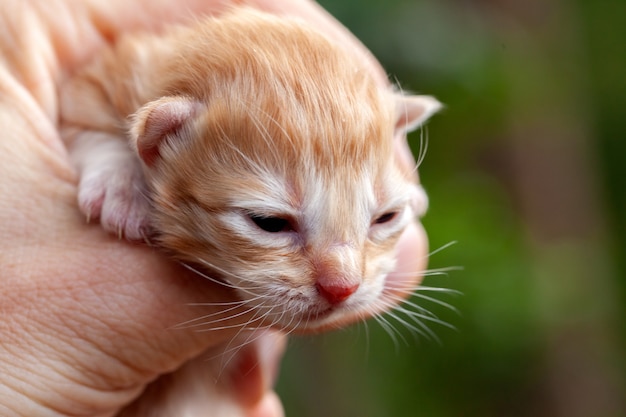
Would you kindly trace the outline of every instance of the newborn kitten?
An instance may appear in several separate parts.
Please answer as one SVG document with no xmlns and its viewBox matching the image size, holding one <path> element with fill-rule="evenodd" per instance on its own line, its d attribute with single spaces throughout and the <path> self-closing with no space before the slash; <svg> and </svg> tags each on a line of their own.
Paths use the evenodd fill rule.
<svg viewBox="0 0 626 417">
<path fill-rule="evenodd" d="M 381 299 L 387 274 L 395 267 L 394 247 L 406 226 L 428 206 L 425 193 L 394 155 L 394 143 L 440 108 L 437 100 L 424 96 L 403 96 L 377 83 L 367 68 L 349 52 L 300 20 L 269 15 L 248 9 L 236 9 L 218 18 L 206 18 L 189 27 L 174 27 L 159 36 L 147 34 L 124 38 L 66 84 L 61 100 L 64 134 L 80 176 L 78 201 L 81 211 L 90 219 L 99 219 L 104 229 L 132 240 L 149 239 L 178 259 L 235 288 L 244 303 L 257 311 L 251 327 L 271 327 L 289 331 L 316 331 L 340 325 L 348 316 L 367 317 L 369 312 L 382 310 Z"/>
</svg>

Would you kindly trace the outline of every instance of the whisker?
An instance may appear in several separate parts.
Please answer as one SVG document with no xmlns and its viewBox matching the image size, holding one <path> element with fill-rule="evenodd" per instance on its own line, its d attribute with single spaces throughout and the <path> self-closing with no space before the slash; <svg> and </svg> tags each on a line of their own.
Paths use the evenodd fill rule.
<svg viewBox="0 0 626 417">
<path fill-rule="evenodd" d="M 428 129 L 426 125 L 422 125 L 420 128 L 420 132 L 419 147 L 418 156 L 414 170 L 416 172 L 423 162 L 426 156 L 429 144 L 429 140 Z"/>
<path fill-rule="evenodd" d="M 442 320 L 435 315 L 431 313 L 432 314 L 423 314 L 400 307 L 395 310 L 401 312 L 410 318 L 417 320 L 425 320 L 448 328 L 452 330 L 457 330 L 457 328 L 451 324 Z"/>
<path fill-rule="evenodd" d="M 428 340 L 435 341 L 439 344 L 441 344 L 441 340 L 439 338 L 422 320 L 431 322 L 451 328 L 456 330 L 456 328 L 448 323 L 438 318 L 435 314 L 424 308 L 413 303 L 406 301 L 400 305 L 395 305 L 387 301 L 383 305 L 388 307 L 390 311 L 386 314 L 388 314 L 400 323 L 404 325 L 407 329 L 420 335 Z M 421 313 L 412 311 L 404 307 L 404 305 L 409 305 L 416 308 L 423 313 Z M 410 324 L 398 315 L 402 314 L 412 321 L 415 325 Z"/>
<path fill-rule="evenodd" d="M 234 301 L 228 302 L 200 302 L 188 303 L 185 305 L 192 307 L 201 307 L 222 306 L 227 306 L 240 305 L 248 302 L 253 300 L 255 299 L 253 299 L 249 300 Z M 262 296 L 258 296 L 257 298 L 262 298 Z"/>
<path fill-rule="evenodd" d="M 426 273 L 445 273 L 455 271 L 460 271 L 464 270 L 464 267 L 460 266 L 450 266 L 448 267 L 434 268 L 430 268 L 423 271 Z"/>
<path fill-rule="evenodd" d="M 419 276 L 423 277 L 438 276 L 449 276 L 448 272 L 457 271 L 463 270 L 465 268 L 458 266 L 453 267 L 448 267 L 436 269 L 428 269 L 419 271 L 411 272 L 394 273 L 395 276 L 402 277 L 414 277 Z"/>
<path fill-rule="evenodd" d="M 195 330 L 200 333 L 206 333 L 208 332 L 219 331 L 237 329 L 246 329 L 246 327 L 252 324 L 258 320 L 262 320 L 262 318 L 258 318 L 254 320 L 250 320 L 247 324 L 237 324 L 227 325 Z M 269 329 L 269 326 L 255 326 L 256 329 Z"/>
<path fill-rule="evenodd" d="M 215 319 L 207 321 L 203 321 L 199 323 L 194 323 L 203 320 L 211 316 L 215 316 L 215 314 L 208 315 L 203 317 L 196 318 L 180 324 L 174 326 L 174 329 L 184 329 L 211 325 L 217 323 L 219 323 L 245 315 L 257 309 L 254 305 L 248 309 L 238 313 Z"/>
<path fill-rule="evenodd" d="M 458 314 L 459 315 L 461 315 L 458 309 L 452 305 L 443 301 L 437 299 L 429 296 L 423 295 L 425 294 L 414 293 L 413 296 L 419 298 L 426 300 L 439 305 L 448 309 Z"/>
<path fill-rule="evenodd" d="M 221 280 L 211 277 L 186 263 L 181 263 L 184 267 L 204 278 L 210 281 L 224 286 L 230 288 L 245 292 L 255 297 L 259 295 L 255 293 L 249 288 L 244 288 L 241 286 L 237 286 L 230 283 L 226 281 Z M 237 278 L 238 279 L 235 275 L 212 264 L 207 261 L 202 259 L 198 259 L 199 262 L 208 267 L 214 269 L 219 272 L 225 275 Z M 257 288 L 262 288 L 261 286 L 257 286 Z"/>
<path fill-rule="evenodd" d="M 402 306 L 406 305 L 432 317 L 436 318 L 437 316 L 429 310 L 422 306 L 418 304 L 407 299 L 404 299 L 400 297 L 389 297 L 389 299 L 398 304 L 392 304 L 388 306 L 392 309 L 398 309 L 403 308 Z"/>
<path fill-rule="evenodd" d="M 427 326 L 421 321 L 416 319 L 412 320 L 415 324 L 414 326 L 408 322 L 395 313 L 394 311 L 388 313 L 389 316 L 393 318 L 400 323 L 404 325 L 407 329 L 415 332 L 419 334 L 429 340 L 433 340 L 440 344 L 442 344 L 438 336 Z"/>
<path fill-rule="evenodd" d="M 446 293 L 447 294 L 460 296 L 464 294 L 460 291 L 453 289 L 441 287 L 419 286 L 415 291 L 436 292 Z"/>
<path fill-rule="evenodd" d="M 215 312 L 198 317 L 181 323 L 176 325 L 175 328 L 187 328 L 187 326 L 199 321 L 208 319 L 212 317 L 218 316 L 222 316 L 232 311 L 236 310 L 245 303 L 241 303 L 238 305 L 234 306 L 227 309 Z M 246 311 L 250 311 L 252 309 Z M 202 322 L 205 323 L 207 322 Z M 194 326 L 189 326 L 192 327 Z"/>
<path fill-rule="evenodd" d="M 227 282 L 211 277 L 188 264 L 186 263 L 181 263 L 181 265 L 203 278 L 204 278 L 214 283 L 235 289 L 239 288 Z"/>
<path fill-rule="evenodd" d="M 396 352 L 398 351 L 399 345 L 398 340 L 396 336 L 397 330 L 381 315 L 375 315 L 373 318 L 390 337 L 394 345 Z"/>
<path fill-rule="evenodd" d="M 415 337 L 419 335 L 427 339 L 441 344 L 441 340 L 428 323 L 439 325 L 449 329 L 456 330 L 455 326 L 443 320 L 427 308 L 421 305 L 421 300 L 443 307 L 460 315 L 460 311 L 451 304 L 423 293 L 458 295 L 463 295 L 460 291 L 442 287 L 420 286 L 414 289 L 409 288 L 405 282 L 400 281 L 390 281 L 386 283 L 383 297 L 379 301 L 377 310 L 386 311 L 375 317 L 376 320 L 390 337 L 397 349 L 399 339 L 405 341 L 406 339 L 398 337 L 399 330 L 393 326 L 399 324 L 407 330 Z M 452 266 L 452 267 L 433 268 L 414 272 L 400 273 L 399 276 L 413 277 L 419 275 L 426 277 L 445 275 L 452 271 L 462 270 L 461 267 Z M 429 253 L 428 257 L 451 246 L 457 242 L 453 241 L 446 244 Z M 393 290 L 411 291 L 411 297 L 406 297 L 395 294 Z M 380 316 L 386 316 L 385 321 L 381 320 Z"/>
<path fill-rule="evenodd" d="M 401 276 L 423 276 L 444 275 L 448 272 L 463 270 L 464 268 L 461 266 L 453 266 L 449 267 L 433 269 L 428 269 L 424 270 L 420 269 L 413 272 L 395 273 L 396 275 Z M 419 265 L 421 266 L 422 261 L 424 258 L 428 259 L 432 256 L 458 243 L 457 241 L 451 241 L 432 251 L 423 257 L 415 260 L 415 268 Z"/>
<path fill-rule="evenodd" d="M 415 165 L 412 171 L 413 173 L 417 172 L 419 168 L 425 159 L 428 149 L 429 137 L 427 127 L 427 125 L 423 124 L 419 126 L 420 137 L 419 135 L 419 148 L 417 152 L 417 156 Z M 394 84 L 400 95 L 405 95 L 405 92 L 397 78 L 395 78 Z M 408 109 L 406 103 L 404 103 L 403 108 L 404 115 L 407 120 L 408 118 Z"/>
<path fill-rule="evenodd" d="M 242 335 L 244 332 L 249 331 L 248 326 L 257 320 L 261 320 L 262 324 L 267 315 L 257 316 L 260 312 L 260 310 L 256 310 L 252 319 L 246 324 L 241 326 L 235 336 L 232 337 L 223 350 L 221 350 L 218 354 L 206 359 L 209 361 L 215 360 L 219 358 L 221 359 L 220 369 L 217 376 L 218 380 L 220 378 L 223 372 L 231 361 L 235 358 L 237 354 L 244 347 L 258 339 L 262 335 L 263 331 L 271 328 L 271 325 L 265 326 L 257 326 L 254 331 L 250 331 L 250 335 L 242 341 L 243 336 Z M 253 338 L 256 333 L 257 336 Z"/>
<path fill-rule="evenodd" d="M 229 308 L 212 313 L 193 320 L 197 320 L 203 318 L 219 315 L 235 310 L 247 304 L 252 304 L 259 300 L 263 300 L 265 297 L 261 295 L 257 295 L 256 297 L 248 299 L 229 302 L 222 302 L 190 303 L 186 304 L 187 306 L 194 307 L 225 307 L 229 306 Z"/>
<path fill-rule="evenodd" d="M 266 328 L 265 321 L 266 318 L 269 313 L 263 311 L 268 308 L 263 302 L 259 305 L 254 305 L 242 312 L 235 315 L 231 315 L 223 318 L 201 323 L 201 324 L 189 326 L 190 327 L 197 327 L 210 325 L 247 314 L 253 312 L 252 317 L 247 322 L 242 324 L 230 325 L 218 327 L 214 327 L 198 330 L 203 332 L 228 329 L 239 328 L 240 332 L 246 329 L 251 325 L 255 324 L 254 327 L 259 329 Z M 270 326 L 274 324 L 273 322 Z"/>
<path fill-rule="evenodd" d="M 234 353 L 229 360 L 230 361 L 241 349 L 259 339 L 262 335 L 263 331 L 247 331 L 248 335 L 245 340 L 241 340 L 243 331 L 237 334 L 227 345 L 225 349 L 219 355 L 224 356 L 230 353 Z M 227 361 L 224 365 L 228 365 Z M 237 341 L 236 344 L 233 342 Z"/>
<path fill-rule="evenodd" d="M 446 271 L 432 271 L 426 270 L 420 275 L 423 277 L 430 277 L 439 276 L 448 277 L 449 275 L 450 274 Z"/>
<path fill-rule="evenodd" d="M 449 248 L 454 245 L 458 243 L 458 241 L 451 241 L 447 243 L 434 250 L 429 253 L 428 253 L 427 257 L 430 257 L 435 254 Z"/>
<path fill-rule="evenodd" d="M 196 262 L 197 262 L 226 276 L 231 277 L 241 282 L 245 282 L 247 284 L 247 288 L 250 289 L 255 288 L 262 289 L 265 287 L 258 283 L 258 276 L 256 280 L 236 275 L 231 272 L 219 267 L 212 263 L 200 257 L 196 257 Z M 231 287 L 241 289 L 241 286 L 235 286 Z M 234 285 L 229 283 L 227 284 Z"/>
</svg>

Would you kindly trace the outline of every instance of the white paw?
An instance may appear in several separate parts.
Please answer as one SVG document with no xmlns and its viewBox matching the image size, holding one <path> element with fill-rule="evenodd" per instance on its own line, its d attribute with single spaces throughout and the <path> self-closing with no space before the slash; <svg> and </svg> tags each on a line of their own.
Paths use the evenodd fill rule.
<svg viewBox="0 0 626 417">
<path fill-rule="evenodd" d="M 88 220 L 98 219 L 105 230 L 114 234 L 121 238 L 124 237 L 129 240 L 144 240 L 148 235 L 149 226 L 148 219 L 150 205 L 142 173 L 139 167 L 132 165 L 110 169 L 86 170 L 82 175 L 79 186 L 78 199 L 80 210 L 87 216 Z"/>
<path fill-rule="evenodd" d="M 78 195 L 79 207 L 89 221 L 98 219 L 105 230 L 127 240 L 145 240 L 149 233 L 148 217 L 150 208 L 150 203 L 141 164 L 124 139 L 109 134 L 96 132 L 85 132 L 75 142 L 71 152 L 71 156 L 79 172 L 80 177 Z"/>
</svg>

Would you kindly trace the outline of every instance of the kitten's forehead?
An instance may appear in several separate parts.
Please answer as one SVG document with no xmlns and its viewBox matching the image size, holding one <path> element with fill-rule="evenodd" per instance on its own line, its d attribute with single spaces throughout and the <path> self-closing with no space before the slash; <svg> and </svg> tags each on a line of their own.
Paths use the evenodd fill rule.
<svg viewBox="0 0 626 417">
<path fill-rule="evenodd" d="M 232 142 L 246 155 L 271 158 L 274 153 L 285 159 L 318 159 L 320 164 L 342 165 L 345 158 L 365 159 L 368 153 L 385 154 L 392 141 L 396 104 L 391 91 L 381 86 L 361 60 L 321 34 L 296 23 L 265 22 L 264 28 L 253 28 L 246 20 L 221 29 L 233 35 L 227 36 L 220 32 L 212 33 L 212 51 L 209 58 L 203 55 L 196 56 L 203 67 L 202 76 L 192 74 L 171 86 L 179 94 L 200 95 L 200 100 L 208 105 L 207 122 L 217 129 L 209 135 L 212 140 L 218 135 Z M 232 42 L 235 34 L 238 41 Z"/>
<path fill-rule="evenodd" d="M 386 165 L 393 152 L 393 107 L 383 93 L 376 92 L 371 95 L 357 92 L 351 100 L 339 100 L 335 95 L 335 90 L 319 88 L 313 96 L 304 101 L 294 96 L 276 95 L 271 91 L 266 97 L 256 100 L 234 102 L 226 100 L 211 107 L 211 120 L 207 121 L 215 132 L 209 135 L 211 141 L 217 135 L 222 143 L 245 155 L 244 159 L 253 160 L 260 164 L 302 170 L 314 165 L 317 172 L 335 176 L 343 170 L 356 173 L 374 170 L 374 165 Z"/>
</svg>

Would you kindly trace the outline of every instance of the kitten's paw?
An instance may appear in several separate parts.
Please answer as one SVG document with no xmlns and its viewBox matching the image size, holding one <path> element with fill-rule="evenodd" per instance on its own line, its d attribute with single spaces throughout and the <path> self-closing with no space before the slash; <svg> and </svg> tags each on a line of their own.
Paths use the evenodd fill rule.
<svg viewBox="0 0 626 417">
<path fill-rule="evenodd" d="M 150 205 L 143 176 L 140 167 L 132 166 L 120 166 L 83 172 L 79 185 L 78 202 L 80 209 L 87 217 L 88 221 L 98 219 L 105 230 L 114 234 L 121 238 L 123 237 L 129 240 L 145 240 L 149 234 L 149 226 L 148 217 Z"/>
</svg>

